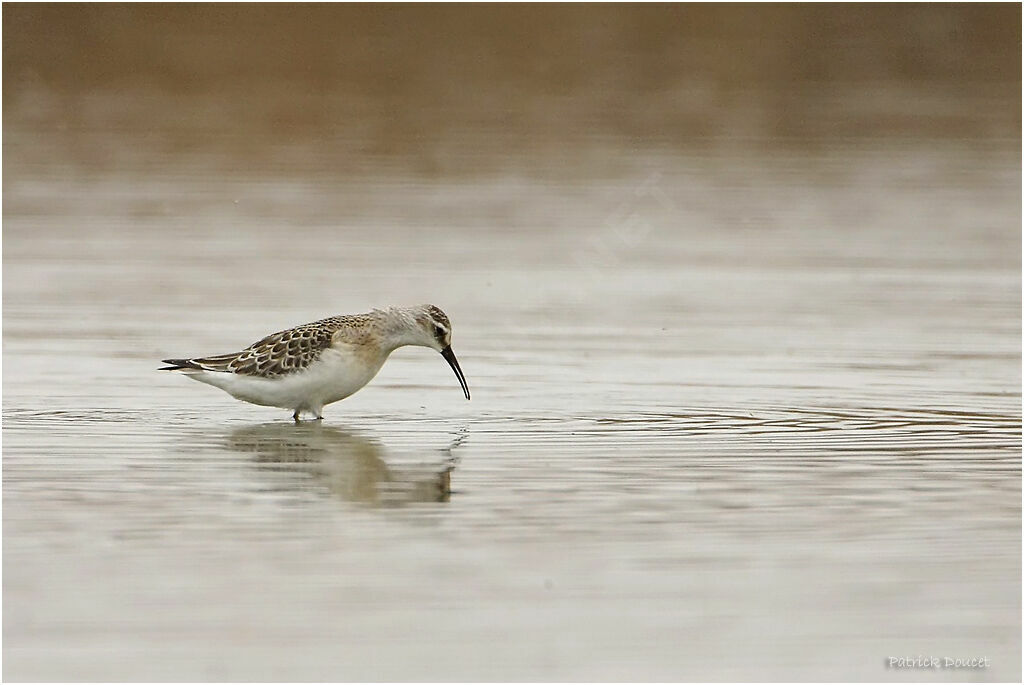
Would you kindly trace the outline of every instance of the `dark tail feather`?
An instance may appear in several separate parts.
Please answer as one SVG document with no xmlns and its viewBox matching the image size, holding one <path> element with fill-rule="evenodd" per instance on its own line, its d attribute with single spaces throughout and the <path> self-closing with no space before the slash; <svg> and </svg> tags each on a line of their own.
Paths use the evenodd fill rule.
<svg viewBox="0 0 1024 685">
<path fill-rule="evenodd" d="M 196 369 L 201 370 L 202 367 L 188 359 L 166 359 L 162 362 L 170 366 L 161 367 L 157 370 L 169 370 L 192 369 Z"/>
</svg>

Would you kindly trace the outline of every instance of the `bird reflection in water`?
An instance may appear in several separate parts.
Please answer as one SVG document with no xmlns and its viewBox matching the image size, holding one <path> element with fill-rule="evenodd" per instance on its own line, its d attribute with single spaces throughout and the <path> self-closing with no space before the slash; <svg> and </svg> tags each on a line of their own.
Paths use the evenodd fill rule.
<svg viewBox="0 0 1024 685">
<path fill-rule="evenodd" d="M 431 463 L 390 466 L 386 463 L 387 451 L 380 443 L 353 432 L 315 422 L 288 424 L 278 422 L 245 427 L 232 432 L 229 438 L 230 449 L 253 454 L 258 464 L 265 468 L 309 475 L 335 496 L 346 501 L 379 506 L 390 506 L 421 502 L 448 502 L 451 494 L 451 474 L 457 462 L 452 452 L 467 437 L 464 428 L 446 448 L 433 450 L 438 458 Z"/>
</svg>

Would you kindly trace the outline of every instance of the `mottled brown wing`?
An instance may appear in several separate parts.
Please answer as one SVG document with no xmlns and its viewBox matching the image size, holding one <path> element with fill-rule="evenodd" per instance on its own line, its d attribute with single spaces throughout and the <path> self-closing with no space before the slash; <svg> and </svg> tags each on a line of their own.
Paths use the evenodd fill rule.
<svg viewBox="0 0 1024 685">
<path fill-rule="evenodd" d="M 252 376 L 275 377 L 298 371 L 307 367 L 319 357 L 323 350 L 331 345 L 332 337 L 342 323 L 342 317 L 333 317 L 272 334 L 255 343 L 239 353 L 190 360 L 204 369 Z"/>
</svg>

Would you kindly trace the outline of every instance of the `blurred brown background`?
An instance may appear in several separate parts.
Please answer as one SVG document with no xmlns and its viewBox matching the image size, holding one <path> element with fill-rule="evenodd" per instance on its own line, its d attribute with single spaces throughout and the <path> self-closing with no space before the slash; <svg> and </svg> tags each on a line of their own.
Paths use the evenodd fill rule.
<svg viewBox="0 0 1024 685">
<path fill-rule="evenodd" d="M 615 168 L 616 155 L 587 155 L 588 147 L 629 151 L 717 145 L 724 140 L 809 145 L 845 138 L 998 138 L 1014 146 L 1020 135 L 1020 8 L 1019 4 L 781 5 L 310 5 L 10 4 L 4 4 L 4 161 L 10 171 L 45 161 L 146 165 L 145 150 L 170 163 L 201 153 L 207 165 L 258 164 L 283 171 L 311 165 L 330 173 L 360 173 L 376 162 L 430 174 L 526 167 L 534 171 L 576 164 Z M 80 134 L 103 130 L 134 148 L 115 151 Z"/>
</svg>

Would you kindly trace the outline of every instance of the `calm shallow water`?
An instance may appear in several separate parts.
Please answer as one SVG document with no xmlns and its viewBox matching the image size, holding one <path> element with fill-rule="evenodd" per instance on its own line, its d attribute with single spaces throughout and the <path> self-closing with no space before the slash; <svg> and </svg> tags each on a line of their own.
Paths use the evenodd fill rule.
<svg viewBox="0 0 1024 685">
<path fill-rule="evenodd" d="M 613 174 L 545 179 L 524 175 L 455 179 L 381 173 L 356 180 L 236 174 L 196 176 L 174 167 L 155 175 L 68 170 L 4 178 L 4 676 L 9 679 L 1020 679 L 1020 156 L 1003 145 L 945 142 L 918 146 L 834 145 L 823 150 L 643 156 Z M 426 349 L 400 349 L 366 390 L 326 410 L 323 424 L 292 425 L 287 412 L 244 405 L 211 388 L 154 370 L 162 357 L 233 351 L 271 331 L 326 315 L 425 301 L 441 305 L 454 321 L 454 344 L 474 395 L 467 404 L 445 362 Z M 989 657 L 984 671 L 892 671 L 886 656 Z"/>
</svg>

